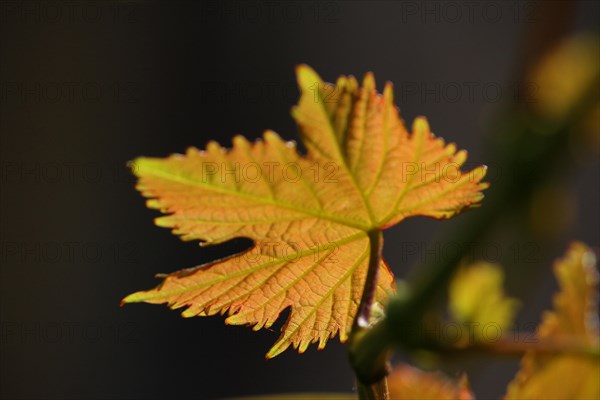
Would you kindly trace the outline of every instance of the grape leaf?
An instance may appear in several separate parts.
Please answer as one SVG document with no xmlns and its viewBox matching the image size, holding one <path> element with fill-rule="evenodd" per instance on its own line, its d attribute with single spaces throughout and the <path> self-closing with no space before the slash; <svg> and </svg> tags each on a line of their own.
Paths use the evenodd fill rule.
<svg viewBox="0 0 600 400">
<path fill-rule="evenodd" d="M 484 342 L 488 337 L 487 330 L 492 327 L 495 335 L 499 332 L 507 331 L 511 327 L 514 315 L 519 304 L 518 300 L 505 296 L 502 286 L 504 279 L 503 269 L 498 265 L 484 262 L 479 262 L 459 269 L 450 283 L 449 290 L 449 312 L 456 321 L 467 324 L 472 328 L 473 339 Z M 462 337 L 470 341 L 471 335 L 466 335 Z"/>
<path fill-rule="evenodd" d="M 426 372 L 418 369 L 407 364 L 401 364 L 396 366 L 388 378 L 390 400 L 473 400 L 474 398 L 469 387 L 466 375 L 462 375 L 461 379 L 457 381 L 451 379 L 447 377 L 440 372 Z"/>
<path fill-rule="evenodd" d="M 573 243 L 564 258 L 555 263 L 554 271 L 559 283 L 560 291 L 554 298 L 554 311 L 545 313 L 537 333 L 539 338 L 567 341 L 567 345 L 573 346 L 575 339 L 582 345 L 595 350 L 596 355 L 571 353 L 547 354 L 531 351 L 524 356 L 521 363 L 521 369 L 508 387 L 505 399 L 600 399 L 600 358 L 597 353 L 600 340 L 598 310 L 598 289 L 599 281 L 595 254 L 582 243 Z"/>
<path fill-rule="evenodd" d="M 137 188 L 148 200 L 147 205 L 169 215 L 156 219 L 156 225 L 170 228 L 185 240 L 200 240 L 202 244 L 217 244 L 240 236 L 254 240 L 254 247 L 245 253 L 168 275 L 157 288 L 128 295 L 122 302 L 168 303 L 171 308 L 187 307 L 182 316 L 189 317 L 228 313 L 226 323 L 251 325 L 255 330 L 272 325 L 284 309 L 292 307 L 280 338 L 266 356 L 275 357 L 291 345 L 303 353 L 310 343 L 318 342 L 320 349 L 339 332 L 341 342 L 346 340 L 360 302 L 368 268 L 370 247 L 369 232 L 391 226 L 414 214 L 447 219 L 467 207 L 476 206 L 483 196 L 485 167 L 478 167 L 467 173 L 459 171 L 466 159 L 466 153 L 434 136 L 424 118 L 415 119 L 412 135 L 408 133 L 393 102 L 392 85 L 387 83 L 382 95 L 377 94 L 373 74 L 366 74 L 361 88 L 354 77 L 340 77 L 335 85 L 324 83 L 312 69 L 303 65 L 296 68 L 301 98 L 291 112 L 300 129 L 301 138 L 307 149 L 307 155 L 299 155 L 293 142 L 285 142 L 273 131 L 264 132 L 263 139 L 252 143 L 237 135 L 230 151 L 211 141 L 203 151 L 191 147 L 184 155 L 173 155 L 165 159 L 140 157 L 133 162 L 133 171 L 139 178 Z M 374 300 L 378 304 L 385 302 L 393 288 L 393 274 L 382 262 Z"/>
</svg>

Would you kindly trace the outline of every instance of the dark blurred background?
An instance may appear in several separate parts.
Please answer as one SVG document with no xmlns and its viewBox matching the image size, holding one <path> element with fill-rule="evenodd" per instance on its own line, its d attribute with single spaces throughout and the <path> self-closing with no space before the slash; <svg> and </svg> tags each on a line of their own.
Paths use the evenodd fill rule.
<svg viewBox="0 0 600 400">
<path fill-rule="evenodd" d="M 225 326 L 222 317 L 184 319 L 164 306 L 140 305 L 118 306 L 120 299 L 129 293 L 157 285 L 154 274 L 194 266 L 248 247 L 248 242 L 242 239 L 217 247 L 199 249 L 196 243 L 185 243 L 152 223 L 158 212 L 146 209 L 125 164 L 138 155 L 163 156 L 215 139 L 227 146 L 235 133 L 256 139 L 268 127 L 288 139 L 297 139 L 297 131 L 289 112 L 297 97 L 293 66 L 307 62 L 330 82 L 341 74 L 376 73 L 379 89 L 386 80 L 393 81 L 402 116 L 409 124 L 416 115 L 426 115 L 435 133 L 469 151 L 469 165 L 489 163 L 491 179 L 502 179 L 502 168 L 486 158 L 486 137 L 503 107 L 536 101 L 535 88 L 525 93 L 514 89 L 528 53 L 525 37 L 536 31 L 542 39 L 596 29 L 600 11 L 598 1 L 560 2 L 572 4 L 568 8 L 551 1 L 291 1 L 198 1 L 26 1 L 0 2 L 1 266 L 0 394 L 2 399 L 210 399 L 230 396 L 301 391 L 350 392 L 355 387 L 345 348 L 335 339 L 321 352 L 313 346 L 303 356 L 290 351 L 267 362 L 263 356 L 278 336 L 277 329 L 254 332 L 244 327 Z M 512 231 L 509 222 L 489 242 L 477 244 L 475 257 L 507 265 L 508 293 L 521 297 L 524 303 L 518 323 L 525 331 L 534 329 L 540 311 L 550 306 L 554 284 L 550 273 L 520 285 L 517 271 L 531 267 L 548 273 L 551 260 L 562 254 L 571 238 L 596 246 L 600 244 L 598 152 L 567 169 L 558 191 L 569 191 L 560 232 L 547 239 Z M 461 221 L 462 216 L 446 222 L 416 217 L 386 232 L 385 256 L 399 278 L 424 260 L 442 256 L 448 243 L 435 238 Z M 486 360 L 481 364 L 465 364 L 478 398 L 498 398 L 518 367 L 518 360 Z M 538 31 L 547 7 L 565 11 L 554 30 Z"/>
</svg>

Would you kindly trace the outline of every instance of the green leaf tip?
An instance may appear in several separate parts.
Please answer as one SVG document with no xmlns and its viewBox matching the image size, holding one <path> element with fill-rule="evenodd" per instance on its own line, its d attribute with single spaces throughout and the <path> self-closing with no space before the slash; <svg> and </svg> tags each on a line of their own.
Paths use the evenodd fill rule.
<svg viewBox="0 0 600 400">
<path fill-rule="evenodd" d="M 296 75 L 299 88 L 303 91 L 312 89 L 315 84 L 319 85 L 323 83 L 321 77 L 309 66 L 305 64 L 301 64 L 296 67 Z"/>
</svg>

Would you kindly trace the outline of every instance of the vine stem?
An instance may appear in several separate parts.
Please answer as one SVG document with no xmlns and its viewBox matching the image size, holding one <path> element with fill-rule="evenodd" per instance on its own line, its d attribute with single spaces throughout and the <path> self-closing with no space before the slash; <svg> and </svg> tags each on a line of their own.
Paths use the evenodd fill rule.
<svg viewBox="0 0 600 400">
<path fill-rule="evenodd" d="M 352 331 L 353 333 L 359 331 L 359 330 L 368 328 L 371 314 L 371 309 L 375 295 L 377 285 L 378 275 L 382 260 L 383 237 L 382 230 L 376 229 L 368 232 L 370 247 L 369 265 L 362 295 L 357 314 L 354 320 Z"/>
<path fill-rule="evenodd" d="M 372 385 L 364 385 L 358 381 L 357 386 L 357 390 L 359 397 L 359 399 L 390 400 L 389 392 L 386 378 L 384 378 L 379 382 Z"/>
<path fill-rule="evenodd" d="M 361 299 L 356 316 L 354 320 L 350 336 L 350 350 L 358 335 L 371 328 L 370 327 L 371 310 L 377 287 L 378 276 L 382 261 L 383 236 L 381 229 L 375 229 L 368 232 L 370 248 L 369 264 Z M 357 390 L 360 400 L 389 400 L 389 393 L 385 376 L 373 384 L 364 384 L 357 375 Z"/>
</svg>

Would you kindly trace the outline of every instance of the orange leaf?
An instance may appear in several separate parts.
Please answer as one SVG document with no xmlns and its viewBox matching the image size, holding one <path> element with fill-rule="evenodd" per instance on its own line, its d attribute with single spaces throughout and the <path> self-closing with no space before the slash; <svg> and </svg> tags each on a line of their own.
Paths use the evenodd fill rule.
<svg viewBox="0 0 600 400">
<path fill-rule="evenodd" d="M 418 215 L 447 218 L 480 201 L 487 185 L 480 182 L 485 174 L 484 166 L 464 174 L 459 171 L 467 155 L 432 135 L 424 117 L 415 121 L 412 135 L 407 132 L 394 105 L 391 84 L 387 84 L 382 95 L 377 94 L 373 75 L 367 74 L 360 89 L 354 77 L 341 77 L 336 85 L 325 84 L 307 65 L 297 69 L 301 98 L 293 113 L 309 153 L 304 157 L 297 153 L 294 143 L 282 141 L 274 132 L 266 131 L 262 139 L 252 143 L 240 136 L 234 137 L 232 149 L 228 150 L 211 141 L 203 151 L 192 148 L 184 155 L 173 155 L 165 159 L 140 157 L 134 161 L 134 173 L 140 178 L 137 187 L 148 199 L 148 206 L 169 214 L 156 220 L 157 225 L 171 228 L 185 240 L 200 240 L 206 244 L 220 243 L 238 237 L 251 238 L 255 245 L 249 252 L 169 275 L 158 288 L 129 295 L 122 302 L 168 303 L 171 308 L 187 307 L 183 316 L 198 316 L 228 313 L 227 323 L 252 325 L 255 330 L 272 325 L 283 310 L 291 306 L 291 313 L 280 338 L 266 356 L 274 357 L 291 345 L 302 352 L 314 341 L 323 349 L 328 339 L 339 333 L 341 342 L 346 340 L 360 302 L 368 268 L 370 246 L 368 232 L 390 226 L 409 216 Z M 393 274 L 382 263 L 375 298 L 375 303 L 382 304 L 393 289 Z"/>
<path fill-rule="evenodd" d="M 388 379 L 390 400 L 473 400 L 474 398 L 471 392 L 465 375 L 458 381 L 451 380 L 440 372 L 425 372 L 418 369 L 407 364 L 402 364 L 394 368 Z"/>
<path fill-rule="evenodd" d="M 600 340 L 598 312 L 598 288 L 599 280 L 595 254 L 582 243 L 573 243 L 564 258 L 555 263 L 554 272 L 559 282 L 560 291 L 554 298 L 554 311 L 546 313 L 538 330 L 538 337 L 548 340 L 565 341 L 568 345 L 578 341 L 580 345 L 595 349 L 596 355 L 568 353 L 548 355 L 530 351 L 522 358 L 521 369 L 508 387 L 506 399 L 600 399 L 600 358 L 597 353 Z"/>
</svg>

